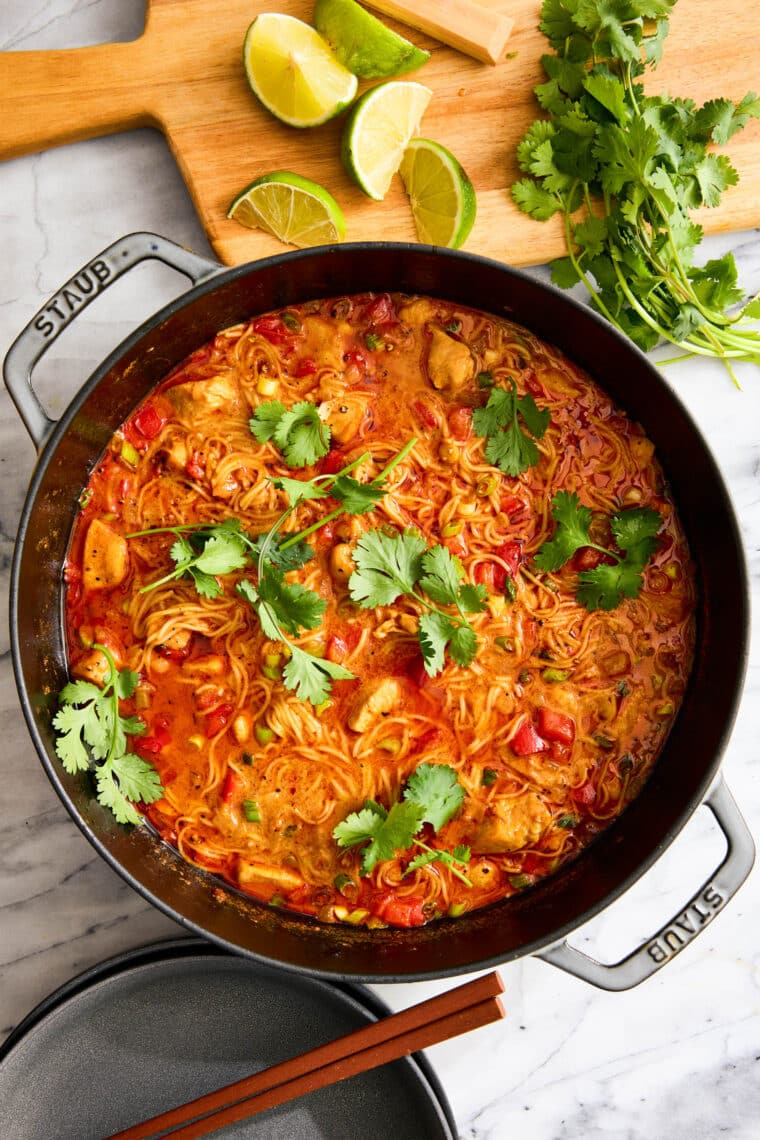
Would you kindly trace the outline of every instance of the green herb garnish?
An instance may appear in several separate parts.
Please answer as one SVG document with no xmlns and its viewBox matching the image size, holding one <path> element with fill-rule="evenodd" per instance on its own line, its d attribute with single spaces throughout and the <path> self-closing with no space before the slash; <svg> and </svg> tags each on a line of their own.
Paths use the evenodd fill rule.
<svg viewBox="0 0 760 1140">
<path fill-rule="evenodd" d="M 471 886 L 459 868 L 465 866 L 470 856 L 469 848 L 457 847 L 453 853 L 432 848 L 416 838 L 424 823 L 429 823 L 437 833 L 455 814 L 464 802 L 465 792 L 451 766 L 422 763 L 408 779 L 403 799 L 395 803 L 388 809 L 368 798 L 360 811 L 352 813 L 334 828 L 333 835 L 339 846 L 345 848 L 366 844 L 362 853 L 362 875 L 369 875 L 378 862 L 392 859 L 397 851 L 406 851 L 416 845 L 424 850 L 411 861 L 407 872 L 437 860 L 451 867 L 453 873 Z"/>
<path fill-rule="evenodd" d="M 132 697 L 138 682 L 138 674 L 127 669 L 119 671 L 108 648 L 96 643 L 93 648 L 103 653 L 110 667 L 102 688 L 83 680 L 68 683 L 59 694 L 60 708 L 53 719 L 53 726 L 59 734 L 55 743 L 56 752 L 68 774 L 89 770 L 95 760 L 94 774 L 98 801 L 111 810 L 119 823 L 142 824 L 143 818 L 134 805 L 138 802 L 150 803 L 161 798 L 163 791 L 159 775 L 153 767 L 139 756 L 127 751 L 127 737 L 145 734 L 145 724 L 137 717 L 121 717 L 118 701 Z"/>
<path fill-rule="evenodd" d="M 299 402 L 288 410 L 280 401 L 268 401 L 259 405 L 249 423 L 250 430 L 260 444 L 271 440 L 281 452 L 289 467 L 304 467 L 312 465 L 328 453 L 331 435 L 330 426 L 320 419 L 317 407 L 308 401 Z"/>
<path fill-rule="evenodd" d="M 609 525 L 619 551 L 601 546 L 592 540 L 589 532 L 592 516 L 590 508 L 581 505 L 576 492 L 559 491 L 552 500 L 552 516 L 558 524 L 553 538 L 543 543 L 535 555 L 535 563 L 540 569 L 551 572 L 561 568 L 580 548 L 589 547 L 613 559 L 615 564 L 604 564 L 578 573 L 579 587 L 576 592 L 577 600 L 588 609 L 613 609 L 626 597 L 637 597 L 643 583 L 642 570 L 656 549 L 656 535 L 663 522 L 657 511 L 644 507 L 622 510 L 611 516 Z"/>
<path fill-rule="evenodd" d="M 480 435 L 486 438 L 485 455 L 487 460 L 508 475 L 516 476 L 528 468 L 537 464 L 540 456 L 535 440 L 543 437 L 549 422 L 550 414 L 548 409 L 539 409 L 529 392 L 518 398 L 515 381 L 509 378 L 510 391 L 499 387 L 492 388 L 486 406 L 475 410 L 473 414 L 473 428 Z"/>
<path fill-rule="evenodd" d="M 253 823 L 260 822 L 260 811 L 257 802 L 252 800 L 243 800 L 242 805 L 243 813 L 247 821 Z"/>
<path fill-rule="evenodd" d="M 511 187 L 517 206 L 539 221 L 563 213 L 567 256 L 552 262 L 552 281 L 565 289 L 583 281 L 596 309 L 646 351 L 662 338 L 689 352 L 721 358 L 732 374 L 732 360 L 760 361 L 760 333 L 741 324 L 743 318 L 760 318 L 760 299 L 756 298 L 731 317 L 726 310 L 742 300 L 732 253 L 696 268 L 692 262 L 703 231 L 689 218 L 692 208 L 718 206 L 723 191 L 739 179 L 727 157 L 707 149 L 712 144 L 722 145 L 752 117 L 760 117 L 760 98 L 751 92 L 738 102 L 717 98 L 698 108 L 692 100 L 661 94 L 646 95 L 638 79 L 660 59 L 674 0 L 543 0 L 541 26 L 555 53 L 541 58 L 548 80 L 534 88 L 537 99 L 550 118 L 534 122 L 516 150 L 520 167 L 528 176 Z"/>
<path fill-rule="evenodd" d="M 380 530 L 364 532 L 352 552 L 356 568 L 349 578 L 348 587 L 351 598 L 364 608 L 389 605 L 402 594 L 411 597 L 427 609 L 418 619 L 418 637 L 426 671 L 431 677 L 443 668 L 446 648 L 456 664 L 469 666 L 477 650 L 476 634 L 466 615 L 481 612 L 486 608 L 487 591 L 485 587 L 464 582 L 464 571 L 460 561 L 446 547 L 438 545 L 428 549 L 422 536 L 415 530 L 387 533 Z M 458 617 L 439 609 L 439 605 L 456 607 Z"/>
</svg>

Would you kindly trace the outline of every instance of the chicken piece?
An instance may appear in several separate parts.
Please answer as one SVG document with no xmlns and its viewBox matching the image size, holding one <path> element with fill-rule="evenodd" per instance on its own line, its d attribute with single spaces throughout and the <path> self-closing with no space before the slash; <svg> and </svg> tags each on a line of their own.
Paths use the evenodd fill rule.
<svg viewBox="0 0 760 1140">
<path fill-rule="evenodd" d="M 397 679 L 390 677 L 382 677 L 367 685 L 363 689 L 356 704 L 348 717 L 348 726 L 355 732 L 362 733 L 368 730 L 380 718 L 386 716 L 400 705 L 401 697 L 401 685 Z"/>
<path fill-rule="evenodd" d="M 479 827 L 472 845 L 472 853 L 485 854 L 499 854 L 519 850 L 536 842 L 549 824 L 551 817 L 550 813 L 536 793 L 528 792 L 516 799 L 499 801 L 496 805 L 492 814 L 488 814 Z"/>
<path fill-rule="evenodd" d="M 333 439 L 340 444 L 345 444 L 353 440 L 359 432 L 363 422 L 369 411 L 365 396 L 353 395 L 344 395 L 322 402 L 318 408 L 319 415 L 322 421 L 327 423 L 331 430 Z"/>
<path fill-rule="evenodd" d="M 127 574 L 129 557 L 127 541 L 102 520 L 96 518 L 90 523 L 85 540 L 83 560 L 83 582 L 86 590 L 111 588 L 121 585 Z"/>
<path fill-rule="evenodd" d="M 473 379 L 475 371 L 475 361 L 467 345 L 452 338 L 440 328 L 431 327 L 431 340 L 427 364 L 429 379 L 434 388 L 457 392 Z"/>
<path fill-rule="evenodd" d="M 184 472 L 190 457 L 185 439 L 182 437 L 176 437 L 166 449 L 164 453 L 167 461 L 170 466 L 176 469 Z"/>
<path fill-rule="evenodd" d="M 90 682 L 102 688 L 110 671 L 110 665 L 104 653 L 98 649 L 91 649 L 78 660 L 72 667 L 72 674 L 76 677 Z M 119 661 L 115 659 L 115 664 L 119 667 Z"/>
<path fill-rule="evenodd" d="M 353 560 L 351 546 L 347 543 L 338 543 L 331 551 L 329 561 L 330 572 L 334 580 L 341 583 L 346 583 L 355 568 L 355 564 Z"/>
<path fill-rule="evenodd" d="M 303 354 L 319 360 L 320 371 L 331 368 L 335 373 L 341 373 L 344 369 L 343 351 L 345 343 L 353 335 L 353 329 L 349 322 L 327 318 L 315 314 L 306 316 L 302 319 L 302 331 L 304 335 Z"/>
<path fill-rule="evenodd" d="M 421 297 L 401 306 L 398 311 L 399 319 L 412 327 L 421 328 L 428 322 L 436 319 L 438 312 L 438 306 L 432 299 Z"/>
<path fill-rule="evenodd" d="M 221 374 L 207 380 L 191 381 L 173 386 L 167 390 L 166 394 L 178 413 L 184 420 L 192 422 L 214 411 L 220 410 L 228 414 L 242 413 L 245 409 L 239 388 L 232 374 Z"/>
<path fill-rule="evenodd" d="M 255 863 L 240 859 L 238 865 L 238 880 L 241 887 L 256 897 L 268 901 L 274 894 L 286 894 L 304 885 L 304 880 L 298 873 L 285 868 L 262 863 Z"/>
</svg>

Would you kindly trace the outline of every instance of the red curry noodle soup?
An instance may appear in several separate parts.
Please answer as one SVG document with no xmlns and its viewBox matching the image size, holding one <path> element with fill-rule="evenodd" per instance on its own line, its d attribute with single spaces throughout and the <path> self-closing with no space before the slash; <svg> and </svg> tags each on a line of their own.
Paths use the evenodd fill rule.
<svg viewBox="0 0 760 1140">
<path fill-rule="evenodd" d="M 117 432 L 82 496 L 66 567 L 66 620 L 71 675 L 101 686 L 121 670 L 120 708 L 127 736 L 114 746 L 155 769 L 162 782 L 137 807 L 186 859 L 254 897 L 330 922 L 406 927 L 472 910 L 525 889 L 578 853 L 637 795 L 663 745 L 684 691 L 694 649 L 694 583 L 686 542 L 651 442 L 593 381 L 553 348 L 506 320 L 428 297 L 367 294 L 308 303 L 226 329 L 169 375 Z"/>
</svg>

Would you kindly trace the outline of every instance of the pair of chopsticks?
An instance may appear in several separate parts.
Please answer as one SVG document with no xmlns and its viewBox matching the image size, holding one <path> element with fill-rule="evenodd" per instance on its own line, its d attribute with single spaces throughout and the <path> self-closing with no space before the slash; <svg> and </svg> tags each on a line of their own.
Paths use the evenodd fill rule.
<svg viewBox="0 0 760 1140">
<path fill-rule="evenodd" d="M 299 1056 L 272 1066 L 112 1135 L 106 1140 L 145 1140 L 169 1129 L 165 1140 L 191 1140 L 304 1095 L 498 1020 L 505 1016 L 499 997 L 504 988 L 498 974 L 492 972 L 419 1004 L 379 1020 Z"/>
</svg>

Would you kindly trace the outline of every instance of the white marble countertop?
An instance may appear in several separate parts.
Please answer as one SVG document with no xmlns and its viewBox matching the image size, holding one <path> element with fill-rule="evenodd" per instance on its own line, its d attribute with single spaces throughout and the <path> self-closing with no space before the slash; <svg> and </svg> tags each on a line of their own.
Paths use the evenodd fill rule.
<svg viewBox="0 0 760 1140">
<path fill-rule="evenodd" d="M 508 1015 L 503 1024 L 428 1051 L 455 1111 L 461 1137 L 500 1140 L 638 1140 L 688 1134 L 692 1140 L 749 1140 L 760 1135 L 759 1031 L 760 981 L 760 875 L 755 873 L 713 923 L 652 979 L 628 993 L 604 993 L 531 957 L 502 967 Z M 114 953 L 181 933 L 178 927 L 142 900 L 100 859 L 69 818 L 44 775 L 24 726 L 12 674 L 8 633 L 4 623 L 0 633 L 0 975 L 0 1039 L 52 988 Z M 111 241 L 133 230 L 152 230 L 206 254 L 209 250 L 176 167 L 160 135 L 145 129 L 7 162 L 0 167 L 0 356 L 48 295 Z M 722 769 L 755 837 L 760 836 L 760 784 L 756 772 L 760 716 L 760 370 L 746 367 L 736 391 L 719 363 L 697 361 L 666 367 L 665 375 L 692 412 L 717 457 L 737 511 L 751 572 L 755 625 L 746 689 Z M 573 935 L 572 942 L 606 961 L 615 961 L 675 914 L 721 859 L 722 840 L 709 812 L 700 809 L 653 870 L 602 916 Z M 185 279 L 151 262 L 119 282 L 67 331 L 38 369 L 36 383 L 53 416 L 58 415 L 96 364 L 138 323 L 186 287 Z M 67 46 L 134 37 L 142 30 L 142 5 L 136 0 L 4 0 L 0 14 L 0 49 Z M 0 395 L 0 585 L 6 609 L 14 536 L 36 454 L 4 390 Z M 760 290 L 760 232 L 730 235 L 704 243 L 708 254 L 734 248 L 745 289 Z M 401 1007 L 445 986 L 445 982 L 378 988 L 390 1005 Z"/>
</svg>

